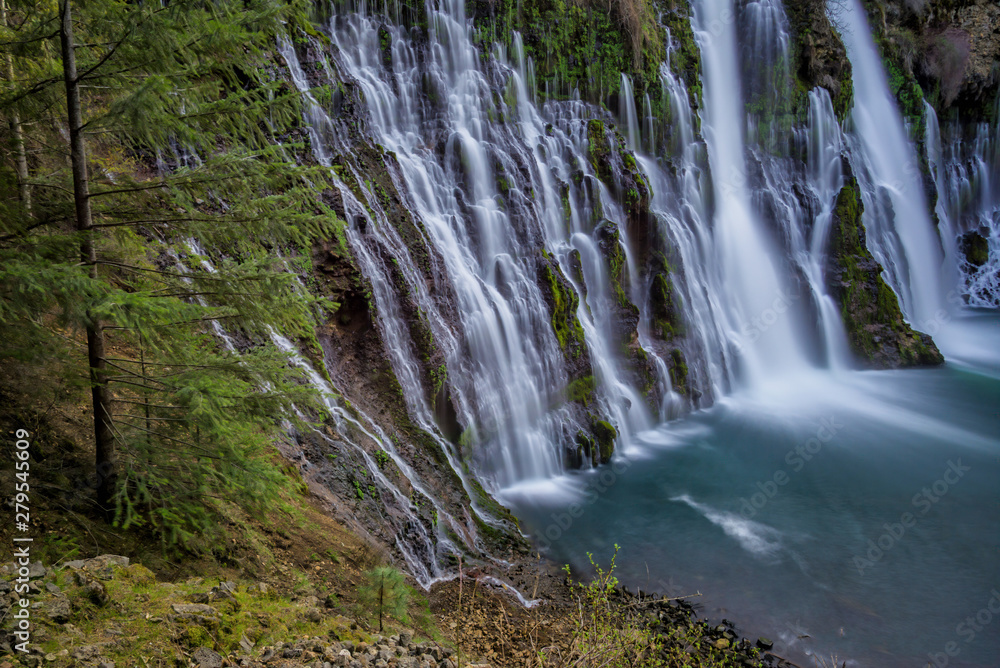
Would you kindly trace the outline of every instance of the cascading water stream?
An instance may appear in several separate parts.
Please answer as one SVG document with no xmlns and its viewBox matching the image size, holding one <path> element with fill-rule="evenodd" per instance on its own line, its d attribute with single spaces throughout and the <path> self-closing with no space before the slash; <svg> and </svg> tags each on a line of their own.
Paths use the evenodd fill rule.
<svg viewBox="0 0 1000 668">
<path fill-rule="evenodd" d="M 811 236 L 795 256 L 803 268 L 818 307 L 828 366 L 835 371 L 852 366 L 852 357 L 841 320 L 839 307 L 825 288 L 825 250 L 829 239 L 834 205 L 843 182 L 842 166 L 843 136 L 829 96 L 825 89 L 815 89 L 809 93 L 809 116 L 805 130 L 808 180 L 820 204 L 820 209 L 813 217 Z"/>
<path fill-rule="evenodd" d="M 478 59 L 468 37 L 460 2 L 433 12 L 429 69 L 424 74 L 396 57 L 393 88 L 386 84 L 380 66 L 369 63 L 377 43 L 377 26 L 360 13 L 341 18 L 346 27 L 332 30 L 343 68 L 362 85 L 379 141 L 396 154 L 416 214 L 423 223 L 433 246 L 439 250 L 458 304 L 464 351 L 454 350 L 448 360 L 452 385 L 466 411 L 465 424 L 475 425 L 479 439 L 492 445 L 479 451 L 486 468 L 494 471 L 501 485 L 529 477 L 549 477 L 561 469 L 558 453 L 551 445 L 559 440 L 548 406 L 554 402 L 554 393 L 567 384 L 558 363 L 559 353 L 523 242 L 509 234 L 510 220 L 497 205 L 498 194 L 489 143 L 484 136 L 489 124 L 480 99 L 488 98 L 489 86 L 477 66 Z M 417 108 L 422 74 L 434 81 L 447 101 L 445 112 L 450 127 L 443 146 L 449 159 L 444 165 L 422 143 L 424 117 L 394 113 L 397 109 Z M 393 54 L 401 54 L 410 48 L 407 39 L 394 28 Z M 468 217 L 471 227 L 460 224 Z"/>
<path fill-rule="evenodd" d="M 778 318 L 756 341 L 742 342 L 739 332 L 790 290 L 783 280 L 774 242 L 766 236 L 750 205 L 742 128 L 743 102 L 739 85 L 738 50 L 735 25 L 724 17 L 733 15 L 732 0 L 700 0 L 694 3 L 693 24 L 703 63 L 704 104 L 702 126 L 707 146 L 715 204 L 712 224 L 715 247 L 711 262 L 724 275 L 727 338 L 740 348 L 739 359 L 743 381 L 750 385 L 808 368 L 809 364 L 791 317 Z"/>
<path fill-rule="evenodd" d="M 444 577 L 438 566 L 438 555 L 457 552 L 458 548 L 439 527 L 446 525 L 459 535 L 466 534 L 465 527 L 454 519 L 421 482 L 418 476 L 396 450 L 391 440 L 373 420 L 356 410 L 365 424 L 348 413 L 334 398 L 340 395 L 299 353 L 290 340 L 272 331 L 272 340 L 277 347 L 290 356 L 294 364 L 303 369 L 312 385 L 320 394 L 341 438 L 365 464 L 369 475 L 374 479 L 380 488 L 388 492 L 388 499 L 384 494 L 381 502 L 391 509 L 390 516 L 400 518 L 396 522 L 396 545 L 406 560 L 408 568 L 423 588 L 427 589 L 436 581 Z M 405 495 L 383 474 L 381 469 L 368 453 L 352 439 L 349 432 L 352 428 L 375 443 L 390 456 L 409 484 L 420 496 L 431 503 L 439 520 L 438 529 L 433 536 L 427 529 L 416 511 L 413 501 Z M 315 431 L 323 440 L 333 443 L 321 431 Z"/>
<path fill-rule="evenodd" d="M 632 82 L 629 76 L 621 73 L 621 87 L 619 93 L 619 103 L 620 123 L 625 135 L 628 147 L 632 151 L 637 151 L 641 143 L 638 115 L 636 109 L 634 92 Z"/>
<path fill-rule="evenodd" d="M 976 124 L 974 142 L 965 141 L 963 128 L 956 124 L 941 130 L 934 108 L 925 103 L 927 159 L 938 197 L 936 209 L 945 249 L 946 286 L 954 286 L 945 299 L 950 303 L 965 302 L 974 307 L 993 308 L 1000 306 L 1000 195 L 993 186 L 1000 178 L 1000 119 L 992 128 L 986 123 Z M 981 235 L 987 242 L 987 256 L 981 264 L 973 265 L 963 256 L 960 246 L 960 236 L 970 233 Z"/>
<path fill-rule="evenodd" d="M 446 456 L 449 464 L 462 483 L 473 511 L 481 521 L 492 524 L 496 521 L 481 510 L 468 475 L 452 451 L 452 445 L 441 436 L 426 400 L 418 366 L 405 320 L 400 310 L 387 268 L 369 246 L 370 240 L 387 253 L 406 279 L 436 340 L 446 353 L 455 351 L 457 345 L 433 302 L 406 246 L 379 206 L 377 199 L 352 165 L 353 177 L 366 200 L 366 207 L 332 170 L 330 176 L 341 197 L 347 218 L 355 222 L 345 231 L 353 253 L 372 289 L 381 333 L 387 345 L 397 379 L 406 390 L 403 396 L 410 414 L 416 423 L 436 444 Z M 322 164 L 330 164 L 330 147 L 339 148 L 339 143 L 330 118 L 309 93 L 309 85 L 304 76 L 295 50 L 283 43 L 281 52 L 293 74 L 293 81 L 307 99 L 307 115 L 317 119 L 320 126 L 330 130 L 325 139 L 313 133 L 314 141 L 327 141 L 313 152 Z M 478 539 L 470 524 L 460 525 L 449 519 L 454 530 L 467 538 L 470 545 L 475 545 Z M 385 436 L 373 421 L 367 420 L 372 428 L 379 432 L 384 443 Z M 408 476 L 413 472 L 408 467 L 398 464 Z M 358 228 L 357 221 L 364 221 L 362 233 Z M 396 453 L 393 447 L 382 447 L 388 452 Z M 324 62 L 326 75 L 330 75 L 329 65 Z M 440 545 L 450 545 L 450 541 L 442 541 Z M 432 570 L 437 568 L 436 562 L 431 565 Z"/>
<path fill-rule="evenodd" d="M 533 187 L 541 194 L 534 213 L 543 223 L 546 249 L 558 260 L 561 267 L 572 267 L 571 254 L 576 253 L 580 259 L 583 281 L 579 284 L 570 271 L 564 273 L 580 298 L 576 314 L 584 332 L 605 412 L 612 417 L 620 432 L 620 444 L 627 447 L 632 435 L 651 426 L 651 420 L 644 408 L 645 403 L 639 393 L 621 378 L 619 356 L 613 348 L 614 327 L 606 263 L 594 235 L 593 218 L 602 218 L 613 222 L 621 237 L 620 251 L 629 259 L 629 277 L 637 277 L 638 271 L 632 262 L 623 214 L 605 185 L 596 178 L 586 157 L 588 107 L 578 102 L 547 105 L 543 115 L 529 102 L 527 83 L 520 74 L 526 68 L 516 62 L 510 73 L 510 83 L 515 91 L 520 132 L 525 144 L 534 147 L 530 154 L 536 169 Z M 593 202 L 573 185 L 574 172 L 582 172 L 598 193 Z M 632 280 L 630 284 L 632 302 L 641 305 L 642 299 L 638 296 L 639 282 Z M 640 345 L 659 365 L 663 363 L 643 340 L 640 333 Z M 566 188 L 569 220 L 560 195 L 560 188 Z M 622 101 L 631 107 L 631 118 L 635 118 L 634 103 L 630 97 Z M 666 378 L 666 370 L 660 367 L 660 382 Z"/>
<path fill-rule="evenodd" d="M 578 314 L 595 371 L 597 397 L 617 428 L 620 446 L 628 443 L 631 434 L 651 426 L 641 395 L 619 376 L 605 289 L 608 278 L 593 239 L 585 193 L 573 187 L 569 197 L 570 221 L 562 220 L 561 187 L 568 187 L 573 173 L 582 170 L 600 193 L 596 214 L 615 223 L 622 232 L 622 253 L 629 256 L 622 215 L 605 186 L 592 176 L 586 155 L 586 134 L 578 131 L 583 117 L 567 118 L 556 112 L 552 129 L 533 106 L 526 76 L 532 70 L 515 38 L 516 66 L 509 68 L 495 62 L 516 89 L 517 135 L 489 119 L 512 111 L 492 105 L 487 79 L 498 72 L 481 70 L 460 3 L 445 3 L 440 10 L 432 9 L 430 44 L 418 67 L 407 33 L 391 26 L 392 67 L 388 73 L 378 53 L 377 25 L 362 13 L 336 17 L 331 27 L 339 68 L 359 83 L 369 108 L 375 138 L 398 159 L 404 187 L 432 245 L 444 262 L 444 275 L 457 302 L 459 345 L 448 353 L 449 382 L 481 476 L 499 488 L 524 480 L 547 479 L 563 470 L 561 451 L 581 426 L 559 403 L 568 381 L 563 368 L 562 353 L 551 331 L 549 308 L 537 287 L 535 249 L 539 235 L 561 267 L 569 267 L 569 255 L 574 249 L 590 260 L 584 268 L 586 285 L 578 285 L 565 268 L 561 272 L 580 294 Z M 424 145 L 430 119 L 420 102 L 429 84 L 446 104 L 434 110 L 443 155 Z M 408 345 L 400 345 L 394 363 L 409 396 L 411 384 L 404 381 Z M 519 207 L 517 220 L 499 206 L 501 173 L 509 205 Z M 363 261 L 366 277 L 385 272 L 374 263 Z M 535 193 L 534 200 L 521 198 L 528 190 Z M 407 280 L 419 294 L 416 278 Z M 380 318 L 393 320 L 391 312 L 381 313 Z"/>
<path fill-rule="evenodd" d="M 900 112 L 891 96 L 883 69 L 860 0 L 851 0 L 842 15 L 845 25 L 843 37 L 853 67 L 854 105 L 852 120 L 854 128 L 850 154 L 855 173 L 861 182 L 865 211 L 864 218 L 869 248 L 883 266 L 889 282 L 899 296 L 901 309 L 916 329 L 922 329 L 939 318 L 938 311 L 945 307 L 942 273 L 943 262 L 942 243 L 931 220 L 921 181 L 919 161 L 905 130 Z"/>
</svg>

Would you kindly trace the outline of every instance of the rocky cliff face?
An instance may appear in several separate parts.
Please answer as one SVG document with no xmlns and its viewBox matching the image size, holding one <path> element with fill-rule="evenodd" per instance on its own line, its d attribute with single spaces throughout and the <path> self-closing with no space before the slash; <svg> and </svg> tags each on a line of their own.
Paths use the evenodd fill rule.
<svg viewBox="0 0 1000 668">
<path fill-rule="evenodd" d="M 1000 77 L 1000 6 L 988 0 L 866 0 L 866 6 L 883 55 L 887 62 L 891 82 L 907 115 L 919 116 L 921 97 L 926 97 L 942 118 L 953 118 L 972 123 L 992 118 Z"/>
<path fill-rule="evenodd" d="M 795 45 L 796 70 L 795 74 L 801 86 L 808 91 L 817 86 L 823 87 L 829 92 L 836 114 L 843 119 L 850 110 L 853 96 L 851 76 L 851 64 L 839 35 L 828 17 L 825 0 L 804 0 L 800 2 L 789 2 L 786 8 Z"/>
<path fill-rule="evenodd" d="M 364 66 L 371 81 L 358 81 L 319 37 L 300 41 L 296 49 L 309 88 L 333 87 L 328 144 L 322 147 L 342 187 L 322 194 L 346 224 L 350 239 L 332 239 L 313 248 L 314 291 L 338 304 L 319 332 L 325 359 L 317 360 L 357 412 L 383 431 L 375 434 L 352 430 L 358 448 L 347 448 L 337 429 L 299 438 L 310 481 L 333 497 L 342 516 L 359 518 L 380 541 L 422 545 L 418 560 L 429 563 L 458 543 L 482 557 L 501 552 L 512 558 L 524 550 L 513 521 L 477 482 L 476 469 L 489 460 L 504 427 L 477 418 L 467 377 L 480 361 L 470 357 L 476 342 L 463 338 L 461 288 L 407 186 L 406 162 L 415 160 L 380 145 L 370 99 L 379 80 L 401 100 L 405 66 L 418 72 L 419 95 L 404 100 L 422 120 L 420 155 L 438 161 L 434 179 L 454 178 L 453 192 L 434 194 L 458 202 L 450 215 L 452 229 L 468 236 L 472 253 L 488 242 L 476 222 L 485 201 L 475 182 L 485 174 L 496 183 L 487 206 L 502 213 L 509 235 L 532 245 L 525 274 L 545 309 L 542 325 L 556 345 L 557 388 L 545 397 L 541 412 L 557 416 L 552 433 L 564 469 L 606 464 L 627 427 L 620 418 L 631 400 L 608 401 L 592 339 L 593 266 L 606 273 L 601 307 L 607 309 L 609 352 L 621 383 L 636 390 L 634 401 L 655 418 L 668 398 L 683 410 L 709 402 L 704 359 L 690 355 L 699 334 L 688 316 L 677 241 L 653 207 L 653 187 L 640 163 L 642 152 L 661 156 L 659 163 L 676 183 L 704 178 L 709 170 L 695 120 L 691 164 L 685 166 L 677 149 L 679 112 L 669 96 L 667 72 L 683 83 L 689 110 L 701 106 L 700 56 L 689 21 L 690 2 L 641 3 L 638 14 L 547 0 L 539 3 L 469 2 L 470 34 L 480 64 L 487 168 L 481 174 L 452 124 L 454 85 L 431 67 L 430 18 L 420 7 L 404 7 L 401 28 L 385 21 L 377 26 L 378 58 Z M 934 104 L 979 118 L 984 101 L 996 87 L 995 6 L 982 3 L 870 3 L 895 91 L 908 114 L 917 113 L 924 90 L 935 90 Z M 835 204 L 826 260 L 826 289 L 838 304 L 851 346 L 862 365 L 882 368 L 942 363 L 931 337 L 911 330 L 866 243 L 858 183 L 848 176 Z M 852 106 L 851 66 L 838 31 L 819 0 L 786 4 L 790 48 L 786 68 L 788 108 L 765 117 L 790 138 L 807 123 L 811 89 L 825 88 L 837 119 L 844 120 Z M 783 245 L 792 234 L 777 221 L 794 205 L 814 219 L 821 206 L 804 186 L 804 144 L 789 140 L 780 147 L 763 143 L 750 146 L 755 203 Z M 539 104 L 550 102 L 546 124 L 522 147 L 515 131 L 525 91 Z M 540 222 L 554 204 L 560 236 L 590 236 L 595 259 L 550 244 Z M 622 122 L 630 102 L 654 131 L 638 151 Z M 787 176 L 788 200 L 758 192 L 775 186 L 773 169 Z M 521 67 L 528 86 L 517 90 L 510 67 Z M 541 334 L 526 322 L 522 335 L 541 347 Z M 400 463 L 380 456 L 386 440 L 392 442 Z M 461 521 L 440 530 L 438 509 Z M 561 161 L 550 187 L 538 174 Z M 496 286 L 503 299 L 516 300 L 512 284 Z M 413 412 L 417 403 L 430 406 L 429 421 Z M 399 347 L 407 349 L 409 368 L 400 368 Z M 982 250 L 970 241 L 971 258 Z M 633 100 L 621 95 L 632 85 Z"/>
</svg>

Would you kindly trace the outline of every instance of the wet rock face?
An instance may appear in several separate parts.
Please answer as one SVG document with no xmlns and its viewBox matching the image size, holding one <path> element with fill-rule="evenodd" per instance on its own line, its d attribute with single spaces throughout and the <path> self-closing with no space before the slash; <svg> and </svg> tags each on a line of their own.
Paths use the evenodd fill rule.
<svg viewBox="0 0 1000 668">
<path fill-rule="evenodd" d="M 795 75 L 807 90 L 819 86 L 825 88 L 829 93 L 838 117 L 843 118 L 850 110 L 853 98 L 852 71 L 845 48 L 828 17 L 824 0 L 806 0 L 785 3 L 793 38 L 796 69 Z"/>
<path fill-rule="evenodd" d="M 979 231 L 973 230 L 962 235 L 960 239 L 960 250 L 966 262 L 970 265 L 977 268 L 983 266 L 988 260 L 988 255 L 989 251 L 987 239 Z"/>
<path fill-rule="evenodd" d="M 861 220 L 863 208 L 857 181 L 852 177 L 839 193 L 832 223 L 827 272 L 827 280 L 830 293 L 841 306 L 841 314 L 852 350 L 862 363 L 875 368 L 894 368 L 942 364 L 945 360 L 929 335 L 914 330 L 904 321 L 896 296 L 882 278 L 882 267 L 867 250 L 865 230 Z"/>
<path fill-rule="evenodd" d="M 1000 58 L 1000 5 L 990 0 L 865 0 L 873 27 L 889 44 L 903 73 L 913 75 L 939 114 L 957 113 L 971 121 L 981 120 L 984 114 L 991 113 L 1000 78 L 1000 72 L 994 65 Z"/>
</svg>

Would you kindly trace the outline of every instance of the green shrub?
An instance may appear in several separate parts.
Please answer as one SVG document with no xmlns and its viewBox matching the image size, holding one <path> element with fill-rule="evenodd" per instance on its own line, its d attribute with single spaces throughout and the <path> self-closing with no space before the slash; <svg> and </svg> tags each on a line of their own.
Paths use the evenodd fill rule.
<svg viewBox="0 0 1000 668">
<path fill-rule="evenodd" d="M 379 623 L 379 633 L 383 631 L 384 617 L 392 617 L 402 622 L 406 623 L 406 611 L 410 596 L 410 591 L 405 583 L 403 574 L 391 566 L 380 566 L 365 572 L 366 583 L 359 588 L 358 593 L 359 604 L 373 615 L 377 614 Z"/>
<path fill-rule="evenodd" d="M 572 666 L 594 666 L 623 667 L 640 666 L 648 667 L 664 665 L 661 656 L 661 642 L 657 635 L 646 626 L 641 619 L 629 614 L 626 608 L 611 601 L 611 596 L 619 584 L 614 572 L 619 547 L 617 543 L 607 571 L 595 562 L 591 553 L 586 553 L 595 573 L 594 579 L 587 583 L 571 583 L 577 595 L 579 615 L 575 623 L 572 645 L 574 659 Z M 569 565 L 563 567 L 570 576 Z"/>
</svg>

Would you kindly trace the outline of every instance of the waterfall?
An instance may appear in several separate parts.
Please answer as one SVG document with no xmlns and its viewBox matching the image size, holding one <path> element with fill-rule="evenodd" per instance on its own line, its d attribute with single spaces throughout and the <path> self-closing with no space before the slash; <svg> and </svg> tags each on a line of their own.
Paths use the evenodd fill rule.
<svg viewBox="0 0 1000 668">
<path fill-rule="evenodd" d="M 430 9 L 429 45 L 420 48 L 399 26 L 380 26 L 376 19 L 359 13 L 333 17 L 330 27 L 337 69 L 359 84 L 367 104 L 373 138 L 399 161 L 400 192 L 405 192 L 428 243 L 441 259 L 448 295 L 453 296 L 455 318 L 445 324 L 441 304 L 427 294 L 426 279 L 418 273 L 403 271 L 410 295 L 443 329 L 434 338 L 456 341 L 445 348 L 449 387 L 463 430 L 462 457 L 474 462 L 477 475 L 496 491 L 525 480 L 548 479 L 562 471 L 564 452 L 571 449 L 586 416 L 564 402 L 569 381 L 560 345 L 553 333 L 549 306 L 539 288 L 539 245 L 556 265 L 543 271 L 558 272 L 577 296 L 579 320 L 593 372 L 595 403 L 616 427 L 618 446 L 626 448 L 633 434 L 653 424 L 642 394 L 621 373 L 614 312 L 606 259 L 597 238 L 603 229 L 613 229 L 628 266 L 625 289 L 642 310 L 642 290 L 622 211 L 608 185 L 597 179 L 587 158 L 586 107 L 572 102 L 536 109 L 531 91 L 531 64 L 515 34 L 513 64 L 504 63 L 502 50 L 485 66 L 473 45 L 461 3 L 447 2 Z M 410 410 L 432 432 L 435 424 L 424 402 L 417 361 L 384 269 L 365 247 L 371 235 L 391 235 L 391 225 L 379 221 L 360 236 L 353 227 L 349 237 L 378 304 L 380 326 Z M 665 365 L 641 334 L 639 344 L 653 365 L 662 391 L 669 391 Z M 513 98 L 512 108 L 493 98 L 490 88 L 499 78 L 506 79 Z M 372 196 L 354 215 L 368 219 L 368 208 L 380 219 L 378 198 Z M 388 30 L 391 64 L 384 62 L 379 29 Z M 403 248 L 389 249 L 401 268 L 412 264 Z M 633 99 L 628 95 L 633 138 L 640 134 Z M 497 123 L 496 118 L 515 118 L 516 126 Z"/>
<path fill-rule="evenodd" d="M 629 76 L 621 73 L 621 87 L 619 93 L 619 105 L 620 125 L 624 130 L 629 150 L 637 151 L 641 142 L 638 117 L 636 109 L 632 82 Z"/>
<path fill-rule="evenodd" d="M 745 100 L 747 104 L 746 123 L 748 140 L 776 150 L 786 149 L 790 134 L 787 126 L 781 127 L 782 116 L 790 116 L 792 97 L 790 71 L 789 47 L 790 37 L 787 28 L 787 20 L 780 0 L 754 0 L 741 5 L 738 23 L 741 27 L 739 49 L 740 67 L 746 88 Z"/>
<path fill-rule="evenodd" d="M 947 301 L 952 304 L 965 302 L 974 307 L 993 308 L 1000 306 L 1000 196 L 994 186 L 1000 176 L 1000 119 L 992 128 L 986 123 L 976 123 L 973 142 L 965 141 L 965 131 L 957 122 L 941 131 L 934 108 L 925 104 L 927 160 L 937 193 L 936 212 L 942 234 L 946 256 L 946 285 L 955 287 L 948 293 Z M 969 233 L 981 235 L 987 246 L 987 256 L 983 264 L 972 264 L 966 258 L 960 247 L 961 238 Z"/>
<path fill-rule="evenodd" d="M 523 236 L 509 233 L 513 226 L 507 213 L 498 205 L 497 154 L 489 140 L 489 85 L 478 63 L 459 2 L 431 11 L 431 41 L 425 73 L 414 67 L 413 46 L 400 30 L 393 26 L 393 86 L 384 79 L 378 56 L 377 23 L 360 13 L 341 18 L 331 29 L 342 69 L 359 82 L 367 102 L 377 140 L 396 155 L 414 211 L 443 260 L 460 321 L 461 345 L 447 351 L 449 378 L 465 427 L 474 427 L 470 444 L 484 469 L 494 472 L 501 484 L 531 477 L 548 477 L 561 470 L 560 452 L 549 445 L 560 442 L 559 421 L 548 408 L 568 382 L 558 359 L 561 351 L 549 325 L 547 308 L 537 286 L 531 248 L 538 230 L 524 230 Z M 436 148 L 444 153 L 443 161 L 425 142 L 426 112 L 419 108 L 425 80 L 439 91 L 446 128 Z M 405 342 L 399 344 L 393 366 L 408 398 L 425 395 L 416 375 L 404 370 L 418 364 Z M 369 280 L 381 281 L 378 268 L 369 264 L 364 271 Z M 423 279 L 411 275 L 406 282 L 416 289 Z M 490 447 L 479 447 L 475 441 L 489 442 Z M 438 310 L 429 300 L 427 309 Z"/>
<path fill-rule="evenodd" d="M 778 317 L 757 337 L 745 337 L 740 333 L 750 330 L 763 314 L 774 311 L 774 304 L 791 291 L 782 273 L 775 241 L 769 238 L 751 206 L 740 111 L 744 108 L 739 75 L 736 30 L 732 20 L 733 8 L 731 0 L 700 0 L 694 3 L 693 23 L 703 62 L 704 106 L 702 124 L 708 151 L 715 205 L 711 223 L 715 245 L 710 262 L 720 273 L 720 281 L 727 289 L 718 293 L 725 302 L 725 326 L 728 340 L 739 347 L 741 372 L 750 386 L 786 373 L 801 371 L 809 365 L 792 317 Z"/>
<path fill-rule="evenodd" d="M 500 499 L 532 493 L 575 468 L 587 468 L 601 458 L 581 455 L 582 443 L 600 421 L 613 427 L 616 457 L 641 447 L 651 428 L 737 392 L 782 386 L 853 366 L 839 305 L 827 291 L 827 249 L 846 156 L 861 185 L 869 244 L 914 326 L 940 316 L 946 283 L 957 284 L 969 303 L 982 306 L 997 295 L 997 196 L 993 194 L 999 130 L 983 127 L 971 151 L 948 128 L 942 133 L 928 109 L 928 158 L 938 191 L 939 239 L 928 214 L 915 153 L 887 88 L 863 15 L 857 8 L 847 15 L 857 101 L 846 134 L 825 89 L 808 92 L 805 122 L 792 107 L 789 23 L 779 0 L 693 0 L 692 24 L 702 63 L 703 102 L 696 117 L 683 79 L 661 63 L 659 86 L 635 93 L 638 82 L 622 72 L 616 114 L 574 98 L 556 101 L 536 88 L 534 66 L 517 31 L 507 45 L 479 43 L 461 0 L 432 0 L 426 6 L 426 29 L 387 22 L 385 17 L 338 7 L 324 29 L 330 38 L 278 43 L 292 83 L 303 94 L 305 129 L 315 161 L 329 168 L 334 198 L 345 219 L 344 240 L 361 275 L 375 326 L 402 396 L 407 419 L 438 448 L 468 496 L 471 517 L 438 498 L 442 523 L 470 546 L 477 546 L 476 526 L 498 522 L 484 506 L 480 485 Z M 425 582 L 440 576 L 440 554 L 463 548 L 399 500 L 396 527 L 418 522 L 400 550 Z M 349 420 L 360 459 L 373 442 L 389 454 L 416 490 L 432 499 L 434 491 L 422 471 L 363 410 L 330 407 L 338 422 Z M 986 230 L 991 250 L 987 269 L 966 266 L 949 279 L 942 264 L 962 265 L 958 236 L 972 229 Z M 667 335 L 654 303 L 653 288 L 667 291 L 677 318 Z M 337 107 L 347 97 L 352 105 L 349 131 Z M 324 84 L 336 91 L 333 104 L 313 90 Z M 604 150 L 609 164 L 602 167 L 594 155 Z"/>
<path fill-rule="evenodd" d="M 864 221 L 868 236 L 868 247 L 885 269 L 887 281 L 899 296 L 901 309 L 916 329 L 920 329 L 937 318 L 937 312 L 945 306 L 942 273 L 944 258 L 941 241 L 930 217 L 927 201 L 922 185 L 919 160 L 906 132 L 901 115 L 891 94 L 860 0 L 852 0 L 842 16 L 845 22 L 844 39 L 853 68 L 854 96 L 855 102 L 852 114 L 851 158 L 853 168 L 861 183 L 865 208 Z"/>
<path fill-rule="evenodd" d="M 396 546 L 406 563 L 409 571 L 425 590 L 443 576 L 439 566 L 439 556 L 459 550 L 444 529 L 448 528 L 455 535 L 464 536 L 469 545 L 475 545 L 475 540 L 435 497 L 421 480 L 419 476 L 398 453 L 392 441 L 372 419 L 356 408 L 346 410 L 337 399 L 343 395 L 320 375 L 287 338 L 271 330 L 270 335 L 272 343 L 289 357 L 292 363 L 305 371 L 307 379 L 321 399 L 337 437 L 316 428 L 312 434 L 332 451 L 344 452 L 346 446 L 348 456 L 355 461 L 360 461 L 375 487 L 379 490 L 384 519 L 393 527 Z M 431 506 L 436 521 L 433 529 L 428 529 L 426 518 L 420 515 L 417 502 L 389 480 L 376 461 L 359 443 L 362 438 L 375 444 L 393 460 L 411 489 Z M 194 260 L 207 272 L 215 274 L 215 268 L 196 240 L 190 238 L 186 243 Z M 211 320 L 213 331 L 228 351 L 239 354 L 236 343 L 217 320 Z M 301 451 L 290 455 L 303 466 L 303 474 L 314 466 Z M 188 269 L 179 257 L 173 255 L 180 273 L 187 273 Z M 365 527 L 359 524 L 354 528 L 364 534 Z M 308 418 L 300 413 L 299 417 L 308 423 Z"/>
<path fill-rule="evenodd" d="M 829 239 L 834 205 L 843 182 L 842 158 L 845 142 L 828 93 L 825 89 L 819 88 L 809 92 L 808 122 L 805 129 L 808 184 L 812 187 L 820 206 L 813 219 L 811 236 L 796 255 L 807 277 L 813 296 L 817 303 L 828 365 L 833 369 L 843 369 L 851 366 L 851 354 L 840 317 L 838 305 L 826 291 L 824 271 L 825 247 Z"/>
</svg>

